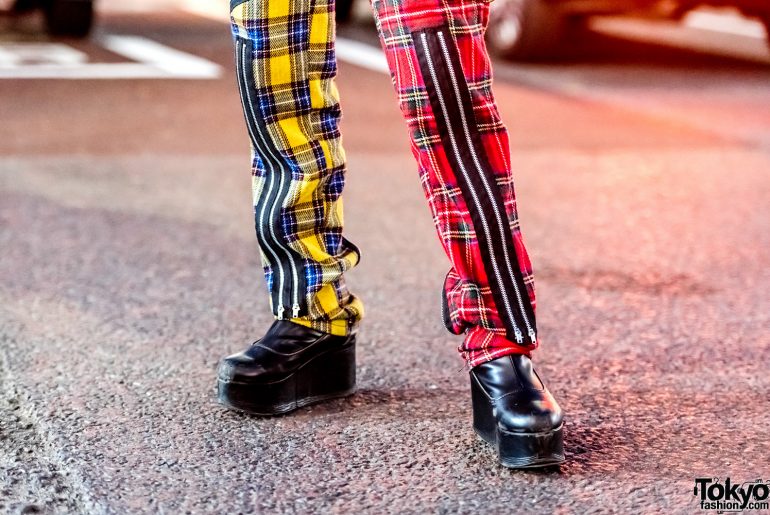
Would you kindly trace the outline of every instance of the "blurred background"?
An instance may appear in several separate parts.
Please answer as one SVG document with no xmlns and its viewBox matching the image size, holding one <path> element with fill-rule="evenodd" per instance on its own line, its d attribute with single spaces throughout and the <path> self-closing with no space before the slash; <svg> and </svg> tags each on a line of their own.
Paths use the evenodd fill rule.
<svg viewBox="0 0 770 515">
<path fill-rule="evenodd" d="M 658 0 L 492 0 L 487 41 L 494 58 L 494 92 L 509 132 L 521 223 L 534 265 L 542 346 L 535 356 L 538 369 L 567 412 L 566 463 L 559 472 L 528 474 L 498 469 L 492 452 L 471 433 L 467 375 L 440 318 L 440 287 L 448 264 L 436 239 L 367 1 L 338 0 L 337 52 L 347 165 L 346 235 L 362 249 L 363 261 L 348 277 L 368 309 L 359 344 L 357 395 L 274 419 L 252 418 L 220 409 L 213 394 L 216 362 L 259 336 L 271 321 L 253 230 L 248 142 L 236 86 L 227 4 L 220 0 L 0 0 L 0 361 L 0 511 L 34 513 L 321 512 L 509 512 L 687 512 L 700 511 L 692 490 L 695 477 L 732 477 L 734 482 L 770 478 L 766 428 L 770 422 L 770 298 L 770 59 L 767 0 Z"/>
</svg>

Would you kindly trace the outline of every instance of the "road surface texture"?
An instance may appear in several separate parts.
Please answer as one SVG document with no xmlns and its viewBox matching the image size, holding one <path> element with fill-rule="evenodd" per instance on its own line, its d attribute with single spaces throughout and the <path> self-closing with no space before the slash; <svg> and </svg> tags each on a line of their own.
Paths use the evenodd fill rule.
<svg viewBox="0 0 770 515">
<path fill-rule="evenodd" d="M 344 142 L 349 160 L 345 210 L 348 237 L 363 249 L 363 261 L 348 279 L 368 307 L 358 346 L 358 393 L 278 418 L 251 417 L 222 409 L 215 400 L 215 368 L 220 357 L 242 349 L 270 325 L 268 307 L 252 225 L 248 147 L 235 81 L 228 25 L 178 10 L 149 13 L 103 13 L 93 42 L 58 42 L 87 54 L 89 62 L 116 63 L 128 61 L 100 44 L 108 34 L 139 36 L 221 65 L 219 78 L 0 79 L 0 513 L 703 513 L 693 492 L 695 477 L 770 481 L 770 297 L 770 61 L 755 58 L 765 49 L 763 40 L 740 41 L 735 52 L 753 44 L 748 57 L 698 49 L 711 35 L 680 28 L 690 43 L 681 45 L 593 29 L 559 61 L 546 64 L 495 63 L 496 94 L 510 133 L 522 225 L 535 267 L 542 348 L 535 355 L 537 367 L 565 409 L 567 462 L 558 470 L 519 472 L 498 467 L 493 453 L 471 430 L 468 375 L 456 351 L 460 339 L 445 332 L 440 320 L 440 286 L 448 264 L 435 235 L 389 78 L 380 72 L 340 60 Z M 40 41 L 34 19 L 18 22 L 1 43 Z M 377 45 L 370 20 L 339 30 L 340 37 Z"/>
</svg>

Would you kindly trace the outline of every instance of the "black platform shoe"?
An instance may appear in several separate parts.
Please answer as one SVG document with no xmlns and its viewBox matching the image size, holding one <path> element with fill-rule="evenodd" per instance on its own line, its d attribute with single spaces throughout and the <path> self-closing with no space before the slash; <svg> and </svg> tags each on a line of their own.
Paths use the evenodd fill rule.
<svg viewBox="0 0 770 515">
<path fill-rule="evenodd" d="M 355 335 L 345 336 L 335 336 L 284 320 L 275 321 L 263 338 L 254 343 L 246 351 L 223 358 L 218 369 L 218 399 L 221 404 L 257 415 L 273 415 L 282 414 L 313 403 L 352 394 L 355 390 Z"/>
<path fill-rule="evenodd" d="M 533 468 L 555 465 L 564 461 L 562 434 L 563 413 L 560 407 L 532 368 L 532 361 L 525 355 L 509 355 L 475 366 L 470 372 L 474 430 L 486 442 L 496 447 L 499 459 L 503 466 L 511 468 Z"/>
</svg>

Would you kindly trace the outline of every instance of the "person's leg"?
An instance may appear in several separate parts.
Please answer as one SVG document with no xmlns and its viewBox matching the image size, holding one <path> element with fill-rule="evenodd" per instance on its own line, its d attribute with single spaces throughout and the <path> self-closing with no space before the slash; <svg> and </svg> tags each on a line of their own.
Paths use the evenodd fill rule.
<svg viewBox="0 0 770 515">
<path fill-rule="evenodd" d="M 535 373 L 528 355 L 538 346 L 535 316 L 535 298 L 531 266 L 521 235 L 512 178 L 508 137 L 492 93 L 492 72 L 483 37 L 488 20 L 489 0 L 371 0 L 381 44 L 385 52 L 400 107 L 408 126 L 411 146 L 441 241 L 452 265 L 444 283 L 443 300 L 444 323 L 451 332 L 466 335 L 459 349 L 469 366 L 475 431 L 496 448 L 502 465 L 517 468 L 547 466 L 563 461 L 561 409 Z"/>
<path fill-rule="evenodd" d="M 338 94 L 334 80 L 336 73 L 333 0 L 232 0 L 230 6 L 235 48 L 238 85 L 251 144 L 255 226 L 275 321 L 264 336 L 244 351 L 222 359 L 218 372 L 219 401 L 224 405 L 263 415 L 284 413 L 313 402 L 348 395 L 355 389 L 355 330 L 364 313 L 362 303 L 347 290 L 343 274 L 359 262 L 360 251 L 343 236 L 342 194 L 346 164 L 338 124 L 341 114 Z"/>
<path fill-rule="evenodd" d="M 452 265 L 444 285 L 444 317 L 448 330 L 466 336 L 459 350 L 471 367 L 504 355 L 530 353 L 537 345 L 534 286 L 530 262 L 522 240 L 513 187 L 507 131 L 500 117 L 492 92 L 492 72 L 483 37 L 490 2 L 481 0 L 371 0 L 373 11 L 403 116 L 407 122 L 413 151 L 441 241 Z"/>
<path fill-rule="evenodd" d="M 363 304 L 346 288 L 343 273 L 356 265 L 360 258 L 359 250 L 342 235 L 343 221 L 342 191 L 345 183 L 346 161 L 338 125 L 341 113 L 335 78 L 337 71 L 333 42 L 335 29 L 333 0 L 231 0 L 231 20 L 235 40 L 238 83 L 251 144 L 255 225 L 274 315 L 278 319 L 288 319 L 323 332 L 339 335 L 349 334 L 363 316 Z"/>
</svg>

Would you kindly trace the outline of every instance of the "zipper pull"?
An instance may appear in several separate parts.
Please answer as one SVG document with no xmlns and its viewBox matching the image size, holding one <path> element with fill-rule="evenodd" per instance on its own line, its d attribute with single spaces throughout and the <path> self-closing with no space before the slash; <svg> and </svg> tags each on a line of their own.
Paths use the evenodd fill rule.
<svg viewBox="0 0 770 515">
<path fill-rule="evenodd" d="M 298 304 L 294 304 L 292 310 L 292 317 L 294 318 L 298 318 L 299 316 L 300 309 L 300 305 Z"/>
<path fill-rule="evenodd" d="M 285 309 L 284 306 L 280 305 L 278 308 L 277 313 L 278 320 L 283 320 L 283 314 Z"/>
<path fill-rule="evenodd" d="M 533 329 L 532 331 L 530 328 L 530 331 L 528 333 L 529 336 L 532 344 L 536 344 L 537 340 L 537 338 L 536 334 Z"/>
<path fill-rule="evenodd" d="M 520 330 L 517 329 L 515 332 L 515 337 L 518 344 L 523 344 L 524 338 L 523 340 L 523 336 Z"/>
</svg>

